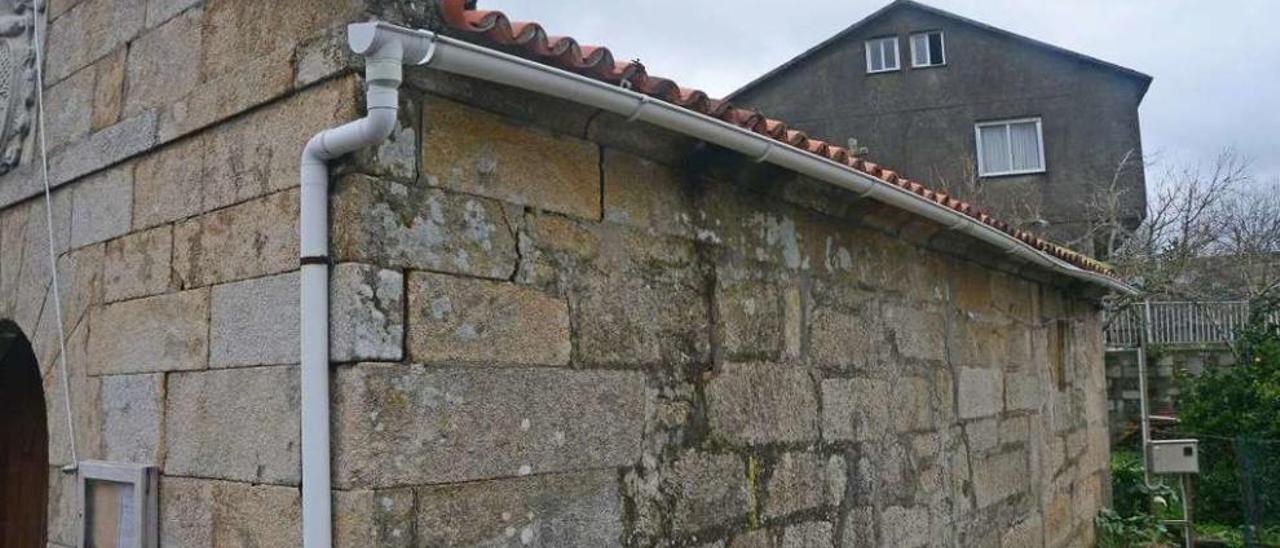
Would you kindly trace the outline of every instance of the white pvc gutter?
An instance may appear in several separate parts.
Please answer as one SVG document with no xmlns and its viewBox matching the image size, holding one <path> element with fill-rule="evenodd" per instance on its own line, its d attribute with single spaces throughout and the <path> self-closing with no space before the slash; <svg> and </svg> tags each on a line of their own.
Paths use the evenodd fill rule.
<svg viewBox="0 0 1280 548">
<path fill-rule="evenodd" d="M 1041 251 L 978 220 L 826 158 L 800 150 L 735 125 L 616 86 L 522 58 L 422 30 L 414 30 L 379 22 L 350 24 L 347 37 L 354 52 L 366 56 L 367 117 L 320 133 L 307 144 L 302 156 L 301 205 L 301 277 L 302 473 L 304 547 L 311 548 L 331 547 L 328 315 L 328 173 L 326 161 L 385 140 L 395 124 L 402 64 L 424 65 L 443 71 L 541 93 L 639 120 L 740 152 L 758 162 L 768 162 L 907 211 L 996 246 L 1011 255 L 1045 269 L 1125 293 L 1135 293 L 1135 289 L 1111 277 L 1082 269 Z"/>
<path fill-rule="evenodd" d="M 443 36 L 437 36 L 437 51 L 427 65 L 433 68 L 550 95 L 625 116 L 630 120 L 639 120 L 737 151 L 759 162 L 768 162 L 798 173 L 844 188 L 923 217 L 996 246 L 1007 253 L 1046 269 L 1125 293 L 1136 293 L 1133 288 L 1111 277 L 1083 269 L 1038 250 L 1006 233 L 966 215 L 826 158 L 781 143 L 771 138 L 702 114 L 610 84 L 504 53 Z M 429 31 L 413 31 L 429 37 Z"/>
<path fill-rule="evenodd" d="M 329 548 L 332 543 L 332 521 L 330 479 L 329 355 L 329 293 L 328 216 L 329 176 L 326 162 L 362 148 L 379 144 L 389 136 L 397 120 L 398 88 L 402 80 L 402 64 L 421 64 L 431 57 L 434 46 L 434 36 L 379 23 L 359 23 L 348 26 L 348 42 L 353 51 L 365 57 L 367 114 L 364 118 L 320 132 L 307 143 L 301 155 L 300 228 L 301 265 L 300 296 L 300 340 L 303 543 L 306 548 Z"/>
</svg>

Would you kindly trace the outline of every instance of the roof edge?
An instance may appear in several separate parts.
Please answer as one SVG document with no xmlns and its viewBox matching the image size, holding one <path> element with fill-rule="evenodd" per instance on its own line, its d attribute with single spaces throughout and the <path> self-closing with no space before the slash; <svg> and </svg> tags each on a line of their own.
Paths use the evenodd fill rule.
<svg viewBox="0 0 1280 548">
<path fill-rule="evenodd" d="M 1053 53 L 1073 58 L 1128 77 L 1138 81 L 1141 88 L 1138 95 L 1139 102 L 1143 99 L 1153 80 L 1152 76 L 1134 69 L 1007 30 L 967 17 L 913 0 L 894 0 L 842 30 L 752 80 L 725 96 L 723 100 L 732 100 L 783 73 L 801 64 L 812 56 L 841 40 L 867 24 L 897 8 L 904 7 L 914 8 L 969 25 L 994 34 L 1017 40 Z"/>
</svg>

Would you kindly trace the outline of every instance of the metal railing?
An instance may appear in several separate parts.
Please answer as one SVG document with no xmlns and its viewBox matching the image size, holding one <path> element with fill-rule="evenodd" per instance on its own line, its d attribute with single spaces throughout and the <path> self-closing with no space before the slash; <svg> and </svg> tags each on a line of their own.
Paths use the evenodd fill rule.
<svg viewBox="0 0 1280 548">
<path fill-rule="evenodd" d="M 1164 345 L 1184 345 L 1229 344 L 1234 342 L 1237 331 L 1246 324 L 1249 317 L 1249 303 L 1245 301 L 1170 301 L 1150 302 L 1151 344 Z M 1143 303 L 1137 303 L 1121 309 L 1106 311 L 1105 332 L 1107 346 L 1115 348 L 1130 348 L 1138 346 L 1143 328 Z M 1275 312 L 1271 321 L 1280 323 L 1280 312 Z"/>
</svg>

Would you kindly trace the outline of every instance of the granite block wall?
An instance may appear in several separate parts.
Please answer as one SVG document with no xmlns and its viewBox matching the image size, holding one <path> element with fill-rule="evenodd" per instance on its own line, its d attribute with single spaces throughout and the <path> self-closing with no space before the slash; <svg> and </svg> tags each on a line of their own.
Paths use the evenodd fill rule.
<svg viewBox="0 0 1280 548">
<path fill-rule="evenodd" d="M 336 544 L 343 546 L 1065 546 L 1091 543 L 1093 516 L 1105 496 L 1106 406 L 1096 293 L 1029 270 L 958 235 L 811 181 L 764 168 L 677 135 L 525 92 L 415 69 L 408 72 L 399 126 L 387 144 L 336 163 L 332 196 L 332 393 Z M 70 462 L 47 253 L 57 256 L 79 457 L 159 465 L 162 546 L 289 546 L 300 544 L 297 299 L 297 157 L 314 132 L 361 115 L 361 81 L 341 43 L 344 22 L 405 12 L 409 3 L 334 1 L 66 0 L 49 4 L 47 94 L 59 107 L 48 121 L 54 240 L 47 241 L 41 183 L 31 155 L 0 179 L 0 314 L 32 340 L 44 378 L 50 437 L 49 543 L 72 547 L 78 522 L 74 477 L 57 469 Z"/>
</svg>

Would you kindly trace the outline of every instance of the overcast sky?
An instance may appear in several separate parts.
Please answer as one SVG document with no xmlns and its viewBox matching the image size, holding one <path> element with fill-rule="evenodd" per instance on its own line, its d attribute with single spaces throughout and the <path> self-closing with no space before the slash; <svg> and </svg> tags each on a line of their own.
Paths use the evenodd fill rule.
<svg viewBox="0 0 1280 548">
<path fill-rule="evenodd" d="M 1280 178 L 1280 33 L 1274 26 L 1280 15 L 1280 0 L 922 0 L 928 4 L 1023 35 L 1113 62 L 1154 76 L 1154 81 L 1140 108 L 1144 151 L 1163 165 L 1207 160 L 1228 145 L 1252 159 L 1256 175 L 1266 179 Z M 550 33 L 576 37 L 582 43 L 608 46 L 620 60 L 641 59 L 652 74 L 674 78 L 684 86 L 702 88 L 714 96 L 724 95 L 882 7 L 889 0 L 478 0 L 482 9 L 499 9 L 515 19 L 540 21 Z M 1149 170 L 1149 179 L 1159 176 L 1159 167 Z"/>
</svg>

